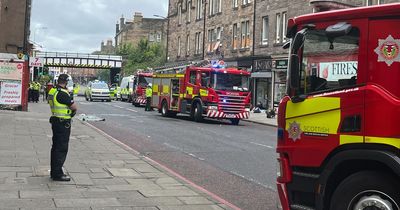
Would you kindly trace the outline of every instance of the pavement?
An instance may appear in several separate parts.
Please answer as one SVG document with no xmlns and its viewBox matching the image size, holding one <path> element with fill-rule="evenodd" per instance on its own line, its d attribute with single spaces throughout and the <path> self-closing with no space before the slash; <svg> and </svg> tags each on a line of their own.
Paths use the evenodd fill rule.
<svg viewBox="0 0 400 210">
<path fill-rule="evenodd" d="M 242 119 L 245 121 L 251 122 L 255 123 L 269 126 L 273 126 L 276 127 L 277 125 L 277 118 L 267 118 L 266 115 L 265 110 L 261 110 L 261 113 L 256 113 L 252 112 L 250 113 L 250 117 L 247 119 Z"/>
<path fill-rule="evenodd" d="M 95 210 L 99 209 L 164 210 L 205 210 L 238 209 L 238 208 L 187 180 L 167 168 L 148 158 L 143 156 L 88 124 L 78 120 L 73 120 L 69 152 L 64 168 L 65 172 L 71 176 L 71 182 L 53 182 L 49 177 L 50 152 L 52 132 L 48 120 L 50 115 L 48 105 L 42 102 L 38 103 L 29 103 L 29 112 L 21 112 L 0 110 L 0 209 L 46 209 L 86 209 Z"/>
</svg>

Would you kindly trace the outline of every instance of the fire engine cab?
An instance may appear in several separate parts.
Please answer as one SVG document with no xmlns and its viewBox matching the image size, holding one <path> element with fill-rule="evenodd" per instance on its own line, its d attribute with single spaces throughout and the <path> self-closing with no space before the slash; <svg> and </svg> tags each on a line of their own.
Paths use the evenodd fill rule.
<svg viewBox="0 0 400 210">
<path fill-rule="evenodd" d="M 132 104 L 137 107 L 140 106 L 145 105 L 147 100 L 145 94 L 145 90 L 148 84 L 151 83 L 153 74 L 150 72 L 140 71 L 135 74 L 134 84 L 134 88 L 135 86 L 131 99 L 132 97 Z"/>
<path fill-rule="evenodd" d="M 204 117 L 220 119 L 229 119 L 234 125 L 238 125 L 240 120 L 248 118 L 250 113 L 250 103 L 249 80 L 250 73 L 244 70 L 240 70 L 235 68 L 225 68 L 208 66 L 204 67 L 190 65 L 180 70 L 166 71 L 154 74 L 152 86 L 153 90 L 152 103 L 152 107 L 157 108 L 163 116 L 174 116 L 178 113 L 189 114 L 193 120 L 198 122 L 202 121 Z"/>
<path fill-rule="evenodd" d="M 400 210 L 400 53 L 400 4 L 387 4 L 383 5 L 315 13 L 289 19 L 287 37 L 291 39 L 289 60 L 287 96 L 282 99 L 279 106 L 277 151 L 279 155 L 278 160 L 279 165 L 278 169 L 277 188 L 283 210 L 309 209 L 326 210 Z"/>
</svg>

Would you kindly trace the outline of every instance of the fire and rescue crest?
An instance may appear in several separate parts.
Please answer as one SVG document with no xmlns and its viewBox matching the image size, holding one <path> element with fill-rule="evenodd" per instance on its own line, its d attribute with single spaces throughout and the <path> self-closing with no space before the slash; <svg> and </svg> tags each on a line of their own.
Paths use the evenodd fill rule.
<svg viewBox="0 0 400 210">
<path fill-rule="evenodd" d="M 399 55 L 400 49 L 400 39 L 395 39 L 390 35 L 385 39 L 379 39 L 379 43 L 377 48 L 373 51 L 378 54 L 378 62 L 385 62 L 389 67 L 394 62 L 400 62 L 400 53 Z"/>
<path fill-rule="evenodd" d="M 301 138 L 302 130 L 300 128 L 300 124 L 295 121 L 291 123 L 290 122 L 288 131 L 289 137 L 290 138 L 294 141 L 295 141 Z"/>
</svg>

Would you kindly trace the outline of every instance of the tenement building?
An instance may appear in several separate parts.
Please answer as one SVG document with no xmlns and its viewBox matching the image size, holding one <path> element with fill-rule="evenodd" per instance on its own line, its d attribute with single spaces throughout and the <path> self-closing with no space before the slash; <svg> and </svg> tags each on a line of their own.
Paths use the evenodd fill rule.
<svg viewBox="0 0 400 210">
<path fill-rule="evenodd" d="M 251 73 L 252 105 L 260 103 L 263 108 L 275 108 L 285 93 L 288 61 L 288 51 L 282 48 L 286 42 L 287 22 L 290 18 L 309 13 L 348 8 L 359 6 L 366 6 L 396 2 L 400 0 L 312 0 L 308 1 L 300 0 L 169 0 L 168 25 L 168 60 L 170 64 L 187 61 L 205 60 L 216 60 L 223 59 L 228 66 L 235 66 L 248 69 Z"/>
<path fill-rule="evenodd" d="M 116 24 L 115 47 L 117 48 L 126 44 L 130 44 L 135 47 L 141 39 L 146 39 L 150 42 L 155 43 L 160 43 L 166 46 L 167 21 L 166 19 L 154 18 L 144 18 L 141 12 L 135 12 L 133 20 L 127 20 L 122 16 L 120 19 L 119 23 Z"/>
<path fill-rule="evenodd" d="M 27 53 L 29 46 L 28 39 L 30 31 L 30 22 L 31 4 L 31 0 L 24 0 L 14 1 L 0 0 L 0 53 L 10 53 L 15 54 L 24 52 Z"/>
</svg>

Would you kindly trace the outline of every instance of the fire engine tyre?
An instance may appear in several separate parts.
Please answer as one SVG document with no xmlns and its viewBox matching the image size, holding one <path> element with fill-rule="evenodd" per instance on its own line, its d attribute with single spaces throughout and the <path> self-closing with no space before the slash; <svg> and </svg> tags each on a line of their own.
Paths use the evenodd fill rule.
<svg viewBox="0 0 400 210">
<path fill-rule="evenodd" d="M 330 210 L 351 210 L 355 209 L 360 210 L 376 209 L 379 210 L 383 209 L 394 210 L 400 210 L 400 195 L 399 191 L 400 187 L 400 183 L 391 175 L 374 171 L 361 171 L 350 176 L 339 184 L 332 197 L 330 206 Z"/>
<path fill-rule="evenodd" d="M 230 120 L 233 126 L 234 125 L 239 125 L 240 119 L 230 119 Z"/>
<path fill-rule="evenodd" d="M 168 117 L 168 106 L 165 100 L 162 102 L 161 113 L 161 115 L 164 117 Z"/>
<path fill-rule="evenodd" d="M 203 113 L 202 107 L 200 102 L 196 102 L 196 104 L 193 111 L 193 120 L 197 122 L 201 122 L 203 119 L 202 113 Z"/>
</svg>

